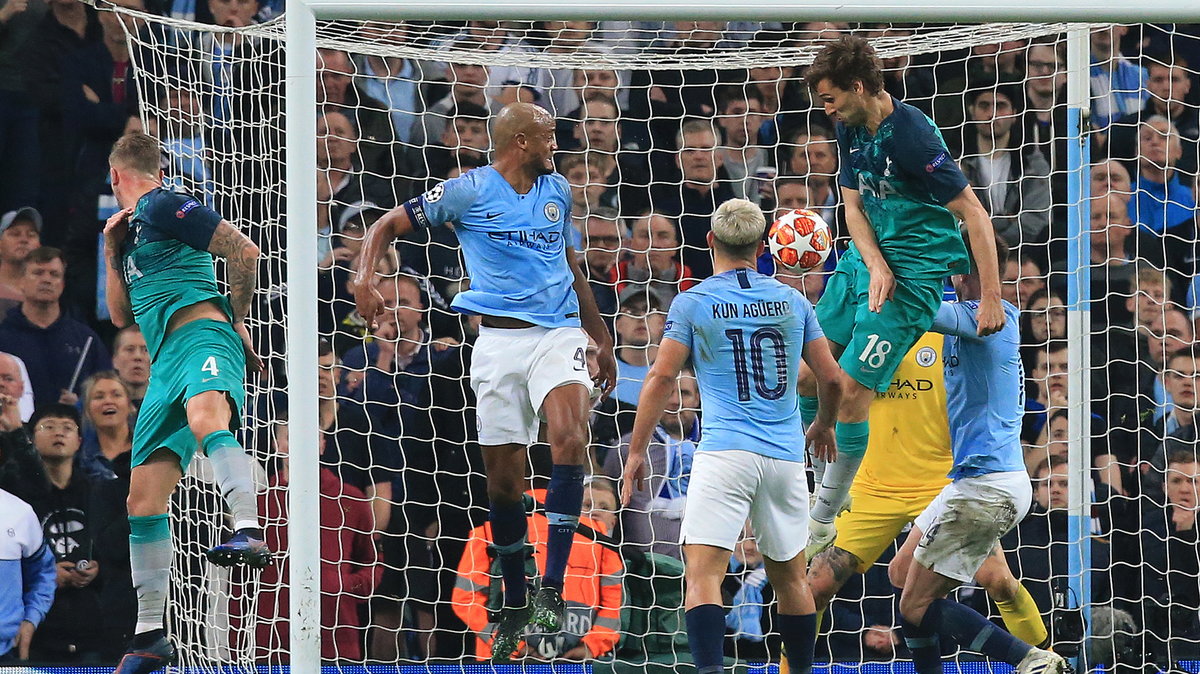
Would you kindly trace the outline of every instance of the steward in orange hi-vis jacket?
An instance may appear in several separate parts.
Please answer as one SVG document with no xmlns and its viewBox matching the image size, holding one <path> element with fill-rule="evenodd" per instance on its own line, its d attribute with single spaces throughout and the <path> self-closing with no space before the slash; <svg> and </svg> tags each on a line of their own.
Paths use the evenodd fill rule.
<svg viewBox="0 0 1200 674">
<path fill-rule="evenodd" d="M 577 532 L 568 560 L 563 593 L 567 610 L 562 632 L 557 634 L 528 633 L 519 654 L 542 659 L 593 659 L 611 652 L 619 641 L 620 614 L 624 566 L 619 553 Z M 473 530 L 459 565 L 452 600 L 455 612 L 476 636 L 476 657 L 484 661 L 491 657 L 491 639 L 496 626 L 489 618 L 488 604 L 493 578 L 488 574 L 495 558 L 487 550 L 492 541 L 491 526 L 485 523 Z M 529 515 L 528 543 L 533 547 L 533 559 L 540 575 L 545 568 L 548 521 L 544 515 L 536 512 Z M 603 534 L 608 533 L 602 523 L 581 516 L 580 522 Z M 544 503 L 546 491 L 534 489 L 527 493 L 539 503 Z"/>
</svg>

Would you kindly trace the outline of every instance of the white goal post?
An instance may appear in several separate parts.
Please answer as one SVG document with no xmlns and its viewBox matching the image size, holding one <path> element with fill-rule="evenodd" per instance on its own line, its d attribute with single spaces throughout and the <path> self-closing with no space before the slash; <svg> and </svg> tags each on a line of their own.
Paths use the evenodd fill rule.
<svg viewBox="0 0 1200 674">
<path fill-rule="evenodd" d="M 288 0 L 286 8 L 286 145 L 287 221 L 300 224 L 317 221 L 316 147 L 317 21 L 340 19 L 421 20 L 513 19 L 517 20 L 626 19 L 714 19 L 881 21 L 1006 21 L 1131 22 L 1200 20 L 1200 5 L 1172 0 L 1149 0 L 1135 3 L 1115 0 L 1003 0 L 930 3 L 881 0 L 800 3 L 789 0 L 756 0 L 734 3 L 724 0 L 588 0 L 564 3 L 544 0 L 496 1 L 482 4 L 474 0 L 440 0 L 436 2 L 393 2 L 386 0 Z M 1086 535 L 1085 467 L 1090 414 L 1087 339 L 1090 330 L 1087 232 L 1089 185 L 1085 172 L 1090 159 L 1080 128 L 1087 119 L 1089 58 L 1086 25 L 1071 29 L 1068 40 L 1069 170 L 1068 213 L 1068 257 L 1070 261 L 1068 337 L 1070 344 L 1070 506 L 1073 541 Z M 319 468 L 316 453 L 318 393 L 313 371 L 318 354 L 316 252 L 309 228 L 288 227 L 288 350 L 290 430 L 298 460 L 291 462 L 290 512 L 318 512 Z M 317 518 L 293 517 L 289 523 L 290 539 L 291 638 L 290 661 L 295 674 L 318 674 L 320 667 L 319 523 Z M 1071 576 L 1086 584 L 1086 546 L 1073 546 L 1082 553 L 1070 556 Z M 1079 597 L 1087 597 L 1086 588 L 1079 588 Z"/>
</svg>

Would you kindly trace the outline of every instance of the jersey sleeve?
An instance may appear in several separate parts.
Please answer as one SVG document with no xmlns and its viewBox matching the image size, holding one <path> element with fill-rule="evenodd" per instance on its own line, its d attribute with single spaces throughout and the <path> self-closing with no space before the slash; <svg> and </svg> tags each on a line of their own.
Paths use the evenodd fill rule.
<svg viewBox="0 0 1200 674">
<path fill-rule="evenodd" d="M 838 182 L 840 186 L 855 190 L 859 189 L 851 165 L 851 158 L 850 147 L 851 141 L 844 124 L 837 122 L 836 129 L 837 143 L 839 150 L 839 177 Z"/>
<path fill-rule="evenodd" d="M 975 311 L 978 305 L 974 302 L 941 302 L 930 331 L 962 338 L 977 339 L 977 325 L 975 315 Z"/>
<path fill-rule="evenodd" d="M 824 337 L 824 333 L 820 325 L 816 316 L 814 307 L 810 301 L 797 291 L 795 301 L 798 307 L 798 313 L 802 316 L 804 335 L 803 339 L 804 345 L 816 339 Z"/>
<path fill-rule="evenodd" d="M 462 216 L 466 214 L 478 196 L 478 189 L 472 175 L 469 173 L 438 184 L 426 192 L 405 202 L 403 206 L 415 228 L 426 229 L 448 222 L 458 224 Z"/>
<path fill-rule="evenodd" d="M 969 184 L 958 164 L 951 156 L 944 142 L 929 119 L 917 111 L 908 117 L 909 122 L 904 129 L 895 129 L 895 150 L 891 159 L 909 175 L 921 177 L 924 186 L 939 204 L 944 205 L 960 194 Z"/>
<path fill-rule="evenodd" d="M 693 297 L 685 292 L 680 294 L 672 301 L 664 328 L 663 338 L 669 338 L 687 347 L 690 351 L 693 347 L 693 336 L 694 332 L 690 310 L 694 302 Z"/>
<path fill-rule="evenodd" d="M 190 196 L 163 191 L 152 209 L 150 221 L 153 227 L 197 250 L 207 251 L 214 232 L 223 219 L 220 214 Z"/>
</svg>

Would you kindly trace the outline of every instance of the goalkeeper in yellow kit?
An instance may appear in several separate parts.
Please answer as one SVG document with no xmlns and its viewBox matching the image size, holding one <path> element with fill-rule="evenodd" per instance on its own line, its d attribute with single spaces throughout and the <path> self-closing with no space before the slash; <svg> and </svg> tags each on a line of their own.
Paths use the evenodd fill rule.
<svg viewBox="0 0 1200 674">
<path fill-rule="evenodd" d="M 854 573 L 864 573 L 896 539 L 903 529 L 917 517 L 950 480 L 946 477 L 952 462 L 942 361 L 943 335 L 926 332 L 906 354 L 887 390 L 877 393 L 870 410 L 870 442 L 862 464 L 850 489 L 852 507 L 837 517 L 837 537 L 832 546 L 812 559 L 807 578 L 820 616 L 839 589 Z M 1009 633 L 1036 647 L 1047 642 L 1047 631 L 1033 598 L 1011 572 L 999 546 L 976 575 L 976 580 L 996 603 Z M 905 579 L 892 577 L 893 586 L 901 587 Z"/>
</svg>

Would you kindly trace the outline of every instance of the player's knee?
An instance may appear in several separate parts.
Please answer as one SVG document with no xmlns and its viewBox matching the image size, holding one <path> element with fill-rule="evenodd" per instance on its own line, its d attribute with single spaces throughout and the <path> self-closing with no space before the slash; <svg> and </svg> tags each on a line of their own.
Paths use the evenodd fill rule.
<svg viewBox="0 0 1200 674">
<path fill-rule="evenodd" d="M 1019 582 L 1009 571 L 1006 565 L 1001 566 L 994 563 L 985 563 L 976 574 L 976 580 L 994 601 L 1005 602 L 1015 600 L 1019 587 Z"/>
<path fill-rule="evenodd" d="M 548 430 L 548 438 L 557 463 L 562 463 L 558 457 L 564 453 L 568 456 L 581 456 L 588 442 L 588 432 L 586 423 L 566 423 Z"/>
<path fill-rule="evenodd" d="M 919 597 L 907 592 L 902 593 L 899 604 L 899 610 L 904 619 L 913 624 L 920 624 L 931 602 L 930 598 L 922 596 Z"/>
</svg>

